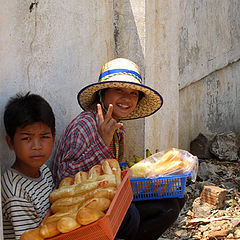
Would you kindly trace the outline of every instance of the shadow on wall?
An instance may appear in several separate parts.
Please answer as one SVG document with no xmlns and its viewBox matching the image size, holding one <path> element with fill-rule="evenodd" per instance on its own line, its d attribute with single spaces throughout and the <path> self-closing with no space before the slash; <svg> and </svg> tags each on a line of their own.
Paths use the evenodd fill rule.
<svg viewBox="0 0 240 240">
<path fill-rule="evenodd" d="M 145 15 L 145 5 L 141 6 L 141 0 L 138 6 L 132 6 L 129 0 L 120 1 L 118 0 L 113 0 L 113 17 L 114 37 L 114 41 L 115 45 L 114 48 L 115 57 L 124 57 L 129 59 L 135 62 L 140 68 L 143 76 L 144 76 L 144 47 L 142 42 L 141 44 L 141 33 L 143 39 L 144 29 L 141 28 L 144 26 L 145 18 L 144 13 Z"/>
<path fill-rule="evenodd" d="M 115 57 L 122 57 L 127 58 L 135 62 L 140 68 L 144 83 L 144 68 L 145 64 L 144 53 L 144 43 L 140 40 L 145 38 L 145 5 L 144 1 L 139 1 L 137 5 L 135 4 L 131 5 L 130 0 L 125 0 L 121 1 L 117 0 L 113 0 L 113 24 L 114 32 L 113 30 L 114 38 L 114 51 Z M 127 159 L 131 158 L 135 154 L 142 156 L 144 155 L 144 119 L 138 119 L 140 120 L 128 121 L 124 122 L 126 134 L 125 137 L 125 145 L 124 158 Z"/>
</svg>

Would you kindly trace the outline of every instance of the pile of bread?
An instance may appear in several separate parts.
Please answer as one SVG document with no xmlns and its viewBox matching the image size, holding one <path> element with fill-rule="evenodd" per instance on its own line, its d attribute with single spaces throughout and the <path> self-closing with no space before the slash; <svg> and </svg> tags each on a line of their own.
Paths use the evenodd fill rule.
<svg viewBox="0 0 240 240">
<path fill-rule="evenodd" d="M 196 158 L 186 151 L 173 148 L 172 149 L 154 154 L 147 158 L 133 165 L 130 169 L 131 170 L 130 177 L 135 178 L 152 178 L 161 176 L 165 175 L 176 174 L 181 174 L 192 170 L 196 163 L 197 165 Z"/>
<path fill-rule="evenodd" d="M 20 240 L 41 240 L 52 237 L 62 233 L 66 233 L 74 230 L 78 228 L 89 224 L 105 216 L 105 214 L 109 207 L 116 193 L 117 189 L 121 182 L 121 170 L 118 161 L 114 159 L 106 159 L 102 165 L 96 165 L 90 169 L 89 173 L 81 171 L 75 174 L 73 178 L 69 177 L 64 178 L 60 183 L 57 189 L 53 190 L 50 194 L 51 211 L 53 214 L 44 220 L 38 228 L 26 231 L 21 236 Z"/>
</svg>

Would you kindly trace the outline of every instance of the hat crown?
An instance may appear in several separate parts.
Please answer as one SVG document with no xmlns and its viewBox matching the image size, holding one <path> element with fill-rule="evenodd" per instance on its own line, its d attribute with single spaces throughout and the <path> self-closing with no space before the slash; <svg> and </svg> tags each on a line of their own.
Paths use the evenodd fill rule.
<svg viewBox="0 0 240 240">
<path fill-rule="evenodd" d="M 140 76 L 141 74 L 141 72 L 139 68 L 135 63 L 128 59 L 122 58 L 116 58 L 104 64 L 101 70 L 100 74 L 106 71 L 117 69 L 125 69 L 137 72 Z"/>
<path fill-rule="evenodd" d="M 99 78 L 99 82 L 108 81 L 122 81 L 138 83 L 142 84 L 142 79 L 140 70 L 138 66 L 133 62 L 130 60 L 123 58 L 118 58 L 108 62 L 102 67 Z"/>
</svg>

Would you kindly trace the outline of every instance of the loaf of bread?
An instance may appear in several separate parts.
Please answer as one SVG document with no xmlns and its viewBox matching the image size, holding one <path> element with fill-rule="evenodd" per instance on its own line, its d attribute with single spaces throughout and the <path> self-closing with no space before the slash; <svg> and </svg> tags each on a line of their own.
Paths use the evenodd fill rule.
<svg viewBox="0 0 240 240">
<path fill-rule="evenodd" d="M 55 222 L 49 222 L 44 224 L 42 223 L 39 228 L 40 230 L 39 232 L 41 237 L 45 238 L 49 238 L 57 235 L 61 232 L 57 229 L 57 221 L 53 221 Z"/>
<path fill-rule="evenodd" d="M 99 188 L 82 195 L 75 195 L 71 197 L 61 198 L 55 201 L 51 204 L 51 210 L 53 213 L 67 211 L 73 208 L 72 207 L 72 206 L 76 206 L 80 207 L 88 200 L 94 198 L 106 198 L 110 200 L 112 200 L 114 197 L 116 193 L 116 187 L 111 187 L 107 188 Z"/>
<path fill-rule="evenodd" d="M 184 166 L 184 162 L 183 161 L 179 159 L 174 159 L 176 160 L 166 161 L 163 165 L 159 164 L 154 167 L 153 170 L 149 176 L 158 176 L 165 175 L 171 173 L 179 173 Z"/>
<path fill-rule="evenodd" d="M 71 209 L 68 207 L 75 206 L 81 206 L 86 200 L 86 195 L 76 195 L 76 196 L 61 198 L 55 201 L 51 204 L 51 210 L 54 214 L 55 213 L 59 211 L 63 211 L 63 209 Z"/>
<path fill-rule="evenodd" d="M 153 171 L 151 173 L 150 177 L 155 176 L 159 176 L 174 173 L 176 173 L 180 171 L 184 168 L 184 162 L 182 158 L 182 153 L 179 151 L 175 149 L 168 150 L 164 155 L 159 158 L 159 159 L 154 165 Z"/>
<path fill-rule="evenodd" d="M 121 169 L 119 164 L 117 160 L 115 159 L 107 159 L 103 162 L 102 166 L 103 172 L 106 174 L 114 174 L 116 178 L 116 180 L 117 186 L 119 186 L 121 182 Z"/>
<path fill-rule="evenodd" d="M 35 228 L 35 229 L 28 230 L 23 233 L 20 238 L 20 240 L 44 240 L 44 238 L 40 236 L 39 228 Z"/>
<path fill-rule="evenodd" d="M 51 211 L 53 214 L 45 218 L 39 227 L 35 229 L 27 231 L 21 236 L 21 240 L 41 240 L 53 237 L 59 234 L 70 232 L 82 226 L 80 225 L 87 225 L 105 216 L 105 213 L 109 207 L 117 191 L 117 189 L 121 182 L 121 170 L 118 162 L 114 159 L 106 159 L 102 165 L 96 165 L 90 169 L 89 173 L 81 171 L 75 174 L 73 178 L 69 177 L 64 178 L 60 183 L 57 189 L 53 190 L 50 194 Z"/>
<path fill-rule="evenodd" d="M 74 230 L 80 227 L 81 225 L 77 222 L 75 218 L 69 217 L 64 217 L 60 219 L 57 223 L 57 229 L 62 233 L 66 233 Z"/>
<path fill-rule="evenodd" d="M 103 212 L 109 208 L 111 201 L 109 199 L 105 198 L 93 198 L 85 202 L 83 206 L 88 208 L 92 208 L 97 209 L 103 211 Z"/>
<path fill-rule="evenodd" d="M 87 225 L 91 223 L 96 221 L 101 218 L 104 217 L 105 213 L 100 210 L 97 209 L 84 207 L 84 208 L 79 209 L 79 210 L 76 217 L 77 222 L 82 225 Z"/>
<path fill-rule="evenodd" d="M 92 167 L 89 171 L 88 175 L 88 179 L 95 179 L 99 177 L 101 174 L 102 176 L 102 166 L 100 165 L 96 165 Z"/>
<path fill-rule="evenodd" d="M 81 171 L 77 173 L 76 173 L 73 178 L 73 184 L 79 184 L 85 182 L 88 178 L 88 173 L 86 172 Z"/>
<path fill-rule="evenodd" d="M 50 194 L 50 203 L 52 203 L 57 200 L 62 198 L 69 197 L 76 195 L 84 194 L 100 187 L 115 187 L 116 185 L 116 180 L 115 175 L 111 174 L 107 174 L 99 176 L 99 179 L 94 180 L 96 181 L 90 180 L 88 180 L 83 183 L 71 185 L 69 186 L 64 186 L 55 190 L 53 190 Z"/>
<path fill-rule="evenodd" d="M 59 184 L 58 188 L 64 187 L 65 186 L 69 186 L 73 184 L 73 179 L 70 177 L 65 177 Z"/>
<path fill-rule="evenodd" d="M 184 167 L 185 162 L 183 160 L 181 151 L 179 151 L 175 149 L 171 149 L 164 154 L 162 155 L 159 153 L 153 155 L 137 163 L 131 167 L 131 172 L 130 176 L 132 177 L 143 178 L 149 178 L 156 177 L 169 174 L 176 173 L 180 172 Z"/>
<path fill-rule="evenodd" d="M 51 222 L 56 222 L 62 218 L 65 217 L 69 217 L 76 218 L 77 213 L 78 209 L 77 210 L 66 212 L 57 212 L 54 214 L 50 216 L 46 219 L 44 220 L 43 224 L 45 224 Z"/>
<path fill-rule="evenodd" d="M 88 194 L 87 194 L 86 198 L 92 198 L 90 197 L 97 198 L 106 198 L 110 200 L 114 200 L 113 199 L 115 195 L 117 190 L 116 187 L 110 187 L 106 188 L 100 188 L 96 189 Z"/>
</svg>

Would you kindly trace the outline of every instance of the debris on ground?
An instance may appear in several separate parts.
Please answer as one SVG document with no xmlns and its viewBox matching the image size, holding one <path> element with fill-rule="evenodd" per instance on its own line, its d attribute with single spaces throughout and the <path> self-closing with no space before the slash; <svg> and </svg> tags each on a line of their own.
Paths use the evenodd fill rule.
<svg viewBox="0 0 240 240">
<path fill-rule="evenodd" d="M 199 239 L 204 240 L 227 239 L 240 239 L 240 162 L 226 161 L 215 159 L 199 159 L 199 170 L 197 179 L 195 183 L 189 181 L 187 182 L 185 192 L 187 200 L 185 205 L 180 214 L 176 222 L 159 239 L 197 240 Z M 202 190 L 206 191 L 206 188 L 209 196 L 209 191 L 212 191 L 208 200 Z"/>
</svg>

